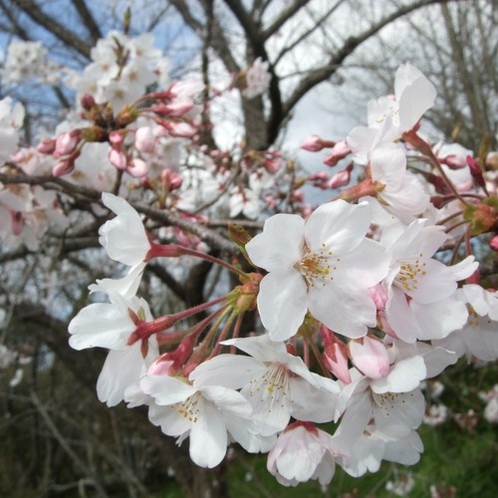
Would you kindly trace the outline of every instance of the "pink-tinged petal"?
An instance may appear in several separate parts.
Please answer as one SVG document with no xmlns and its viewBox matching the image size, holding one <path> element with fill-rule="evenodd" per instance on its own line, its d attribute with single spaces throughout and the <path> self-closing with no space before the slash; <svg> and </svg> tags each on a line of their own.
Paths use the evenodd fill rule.
<svg viewBox="0 0 498 498">
<path fill-rule="evenodd" d="M 127 347 L 127 340 L 136 327 L 131 318 L 118 307 L 112 304 L 102 303 L 94 303 L 82 309 L 71 321 L 69 325 L 68 330 L 71 335 L 69 339 L 69 345 L 73 348 L 77 350 L 94 347 L 102 347 L 110 349 L 123 349 Z"/>
<path fill-rule="evenodd" d="M 199 400 L 200 408 L 199 415 L 196 421 L 192 424 L 190 432 L 190 456 L 193 462 L 202 467 L 207 468 L 212 468 L 219 464 L 223 459 L 226 453 L 227 443 L 227 433 L 225 425 L 220 412 L 213 404 L 205 400 Z"/>
<path fill-rule="evenodd" d="M 255 265 L 268 271 L 283 270 L 291 268 L 299 261 L 303 242 L 304 227 L 305 221 L 299 215 L 287 214 L 277 214 L 266 220 L 263 231 L 246 244 L 245 248 L 251 260 Z"/>
<path fill-rule="evenodd" d="M 373 379 L 378 379 L 386 376 L 390 369 L 389 355 L 385 347 L 379 340 L 366 336 L 360 341 L 350 341 L 348 345 L 353 363 L 363 374 Z"/>
<path fill-rule="evenodd" d="M 340 199 L 319 206 L 311 215 L 306 224 L 305 231 L 305 236 L 308 247 L 314 252 L 319 253 L 324 253 L 324 257 L 328 255 L 328 251 L 332 251 L 332 256 L 336 256 L 354 250 L 362 241 L 370 225 L 371 219 L 371 212 L 369 204 L 365 202 L 356 205 L 350 204 Z"/>
<path fill-rule="evenodd" d="M 191 396 L 195 394 L 198 390 L 185 382 L 175 378 L 164 375 L 146 375 L 140 382 L 141 387 L 146 394 L 148 394 L 154 398 L 157 404 L 162 405 L 170 405 L 183 402 Z"/>
<path fill-rule="evenodd" d="M 389 374 L 382 378 L 375 379 L 371 383 L 372 390 L 377 393 L 385 393 L 390 392 L 394 393 L 409 392 L 419 387 L 421 381 L 425 379 L 427 372 L 424 360 L 421 356 L 415 356 L 413 357 L 401 360 L 394 364 Z"/>
<path fill-rule="evenodd" d="M 404 293 L 395 288 L 392 288 L 390 297 L 386 305 L 386 318 L 389 325 L 400 339 L 408 343 L 413 343 L 422 335 L 422 331 L 415 318 Z"/>
<path fill-rule="evenodd" d="M 278 472 L 286 479 L 291 480 L 295 479 L 299 482 L 306 482 L 312 477 L 317 467 L 320 463 L 326 450 L 324 446 L 320 444 L 319 440 L 311 435 L 304 427 L 297 427 L 288 433 L 284 433 L 283 437 L 287 436 L 284 447 L 275 462 Z"/>
<path fill-rule="evenodd" d="M 274 341 L 281 341 L 286 340 L 295 335 L 298 329 L 302 324 L 308 308 L 307 297 L 307 290 L 305 282 L 300 273 L 291 268 L 288 272 L 276 272 L 270 273 L 263 278 L 260 285 L 260 290 L 257 299 L 258 308 L 261 320 L 264 326 L 269 332 L 270 338 Z"/>
<path fill-rule="evenodd" d="M 124 393 L 127 388 L 138 380 L 145 369 L 145 364 L 140 349 L 140 341 L 122 351 L 110 351 L 108 354 L 97 382 L 97 394 L 100 401 L 105 403 L 110 407 L 114 406 L 121 402 L 124 398 Z"/>
</svg>

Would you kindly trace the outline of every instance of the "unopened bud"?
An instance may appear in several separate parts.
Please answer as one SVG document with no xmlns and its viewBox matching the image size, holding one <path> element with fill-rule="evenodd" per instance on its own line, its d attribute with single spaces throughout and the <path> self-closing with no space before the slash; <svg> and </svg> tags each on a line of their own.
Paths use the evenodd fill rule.
<svg viewBox="0 0 498 498">
<path fill-rule="evenodd" d="M 86 94 L 83 94 L 80 100 L 80 102 L 81 106 L 84 110 L 89 111 L 96 105 L 96 103 L 93 96 L 88 93 L 84 93 Z"/>
<path fill-rule="evenodd" d="M 139 115 L 138 110 L 133 106 L 124 106 L 121 110 L 116 118 L 116 123 L 119 128 L 123 128 L 135 121 Z"/>
<path fill-rule="evenodd" d="M 52 155 L 55 150 L 56 146 L 56 142 L 55 139 L 44 139 L 36 148 L 37 151 L 43 154 L 47 154 Z"/>
</svg>

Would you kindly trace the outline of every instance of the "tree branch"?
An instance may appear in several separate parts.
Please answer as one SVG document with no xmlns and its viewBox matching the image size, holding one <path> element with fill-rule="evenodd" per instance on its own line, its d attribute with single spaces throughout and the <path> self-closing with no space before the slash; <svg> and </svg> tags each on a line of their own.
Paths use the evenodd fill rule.
<svg viewBox="0 0 498 498">
<path fill-rule="evenodd" d="M 54 18 L 44 13 L 33 0 L 18 0 L 16 4 L 18 8 L 28 15 L 32 20 L 47 30 L 64 43 L 71 47 L 84 56 L 89 60 L 92 45 L 82 40 L 73 32 L 68 30 L 60 23 L 54 20 Z"/>
</svg>

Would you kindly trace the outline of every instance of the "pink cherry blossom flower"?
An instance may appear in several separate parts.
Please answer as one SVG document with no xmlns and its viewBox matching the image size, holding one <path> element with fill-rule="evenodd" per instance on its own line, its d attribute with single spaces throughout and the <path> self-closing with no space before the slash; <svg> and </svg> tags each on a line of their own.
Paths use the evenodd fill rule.
<svg viewBox="0 0 498 498">
<path fill-rule="evenodd" d="M 333 439 L 328 433 L 316 428 L 313 424 L 300 422 L 296 422 L 290 426 L 279 436 L 275 445 L 268 455 L 267 468 L 270 473 L 275 476 L 278 482 L 287 486 L 296 486 L 302 482 L 306 482 L 311 479 L 317 479 L 322 486 L 329 484 L 335 473 L 336 458 L 333 452 Z"/>
<path fill-rule="evenodd" d="M 333 331 L 349 337 L 360 337 L 366 334 L 368 326 L 376 326 L 376 308 L 368 290 L 386 276 L 389 262 L 388 256 L 379 244 L 365 237 L 370 224 L 370 209 L 367 203 L 352 205 L 340 199 L 323 205 L 316 209 L 306 221 L 296 214 L 278 214 L 266 220 L 263 232 L 255 237 L 245 247 L 253 263 L 269 272 L 262 280 L 257 300 L 261 320 L 273 340 L 285 340 L 294 335 L 302 323 L 308 311 Z"/>
</svg>

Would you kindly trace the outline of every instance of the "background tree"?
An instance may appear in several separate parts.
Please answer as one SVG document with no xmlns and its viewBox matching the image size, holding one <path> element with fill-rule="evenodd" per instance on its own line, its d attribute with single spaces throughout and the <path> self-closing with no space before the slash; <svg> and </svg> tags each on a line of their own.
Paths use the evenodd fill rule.
<svg viewBox="0 0 498 498">
<path fill-rule="evenodd" d="M 429 15 L 441 15 L 451 40 L 451 53 L 455 58 L 459 44 L 468 47 L 487 30 L 463 29 L 468 18 L 444 2 L 432 0 L 375 3 L 364 1 L 315 2 L 311 0 L 242 2 L 237 0 L 144 2 L 142 6 L 132 5 L 131 21 L 120 6 L 81 0 L 44 2 L 0 0 L 0 27 L 5 45 L 11 40 L 40 41 L 48 48 L 48 58 L 56 64 L 79 70 L 90 61 L 92 47 L 113 27 L 133 33 L 154 31 L 162 48 L 170 54 L 173 76 L 200 71 L 205 86 L 201 143 L 223 151 L 227 140 L 210 127 L 211 120 L 217 123 L 238 118 L 237 133 L 245 137 L 239 156 L 279 147 L 296 111 L 318 86 L 331 81 L 360 48 L 368 46 L 383 29 L 420 10 Z M 56 192 L 59 204 L 73 216 L 71 227 L 63 234 L 47 232 L 38 248 L 2 249 L 0 253 L 4 343 L 32 357 L 29 379 L 19 391 L 6 387 L 2 403 L 9 418 L 2 429 L 14 437 L 8 441 L 8 453 L 18 462 L 11 467 L 10 456 L 3 460 L 4 490 L 23 489 L 49 494 L 93 487 L 101 497 L 125 490 L 130 496 L 146 495 L 157 484 L 176 479 L 189 496 L 228 495 L 225 465 L 209 472 L 194 466 L 183 448 L 177 449 L 171 439 L 159 438 L 158 431 L 150 427 L 141 411 L 99 409 L 93 395 L 96 378 L 104 357 L 98 352 L 75 353 L 67 344 L 67 322 L 86 304 L 88 285 L 105 274 L 116 272 L 99 249 L 97 230 L 109 214 L 94 211 L 92 205 L 100 199 L 99 193 L 44 174 L 31 181 Z M 143 285 L 160 313 L 195 305 L 211 296 L 224 281 L 205 261 L 178 273 L 168 265 L 150 264 Z M 35 145 L 73 104 L 74 93 L 60 81 L 31 83 L 21 76 L 16 85 L 8 81 L 6 71 L 1 91 L 22 101 L 28 110 L 23 131 L 25 143 Z M 136 209 L 159 225 L 179 227 L 197 237 L 208 246 L 210 254 L 231 258 L 238 252 L 222 228 L 225 218 L 212 219 L 209 228 L 165 210 L 155 210 L 137 200 Z M 209 106 L 220 82 L 240 74 L 258 58 L 269 63 L 270 81 L 268 95 L 249 98 L 242 93 L 231 96 L 223 109 Z M 474 129 L 489 130 L 490 117 L 484 117 L 485 102 L 477 101 L 474 107 L 469 103 Z M 462 95 L 469 100 L 475 94 L 468 85 L 467 49 L 459 66 L 466 75 Z M 2 172 L 0 181 L 26 183 L 29 179 Z M 472 23 L 484 23 L 484 16 L 476 4 Z M 452 130 L 434 115 L 434 124 L 445 133 Z M 480 40 L 487 43 L 484 58 L 493 55 L 488 36 Z M 258 228 L 261 224 L 245 220 L 248 228 Z M 472 42 L 455 36 L 460 29 Z M 448 96 L 455 88 L 447 83 Z"/>
</svg>

